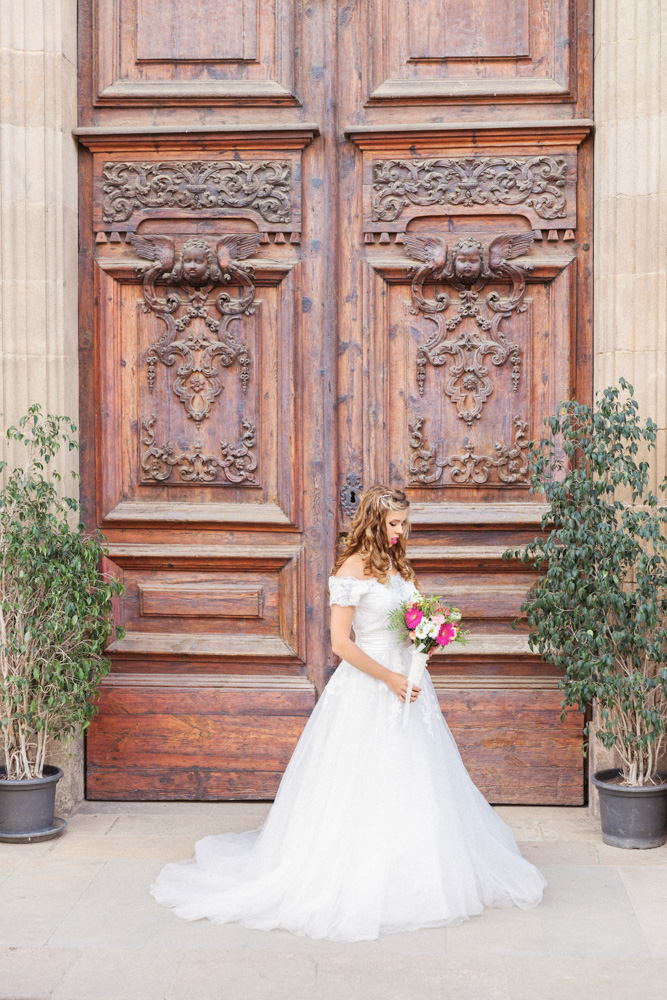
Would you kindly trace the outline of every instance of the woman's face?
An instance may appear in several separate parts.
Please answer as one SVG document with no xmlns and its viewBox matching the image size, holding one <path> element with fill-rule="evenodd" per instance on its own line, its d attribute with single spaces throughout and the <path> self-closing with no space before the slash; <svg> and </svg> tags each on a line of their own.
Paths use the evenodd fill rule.
<svg viewBox="0 0 667 1000">
<path fill-rule="evenodd" d="M 390 510 L 385 517 L 385 528 L 388 540 L 390 545 L 395 545 L 403 534 L 405 524 L 408 515 L 407 511 L 398 511 Z"/>
</svg>

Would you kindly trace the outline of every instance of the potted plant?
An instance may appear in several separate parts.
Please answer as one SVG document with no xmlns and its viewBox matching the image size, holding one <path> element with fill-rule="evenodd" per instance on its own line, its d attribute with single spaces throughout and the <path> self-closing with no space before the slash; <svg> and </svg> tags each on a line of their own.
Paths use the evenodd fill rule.
<svg viewBox="0 0 667 1000">
<path fill-rule="evenodd" d="M 0 759 L 0 840 L 44 839 L 57 833 L 66 825 L 62 819 L 54 823 L 55 790 L 62 771 L 45 763 L 51 739 L 69 740 L 74 733 L 85 730 L 95 712 L 100 682 L 111 666 L 104 653 L 114 629 L 111 600 L 122 591 L 120 583 L 101 572 L 101 557 L 105 553 L 101 534 L 86 534 L 78 520 L 79 504 L 74 498 L 58 496 L 59 473 L 49 470 L 49 464 L 64 443 L 70 450 L 77 446 L 71 435 L 77 430 L 70 418 L 50 415 L 44 418 L 37 404 L 6 434 L 9 440 L 22 441 L 27 447 L 26 465 L 11 472 L 0 494 L 0 728 L 3 744 Z"/>
<path fill-rule="evenodd" d="M 518 558 L 541 573 L 522 606 L 530 628 L 529 645 L 546 661 L 562 669 L 563 711 L 575 705 L 584 713 L 592 706 L 596 713 L 595 737 L 614 754 L 620 766 L 596 772 L 592 780 L 599 791 L 603 841 L 614 846 L 646 848 L 664 844 L 667 826 L 667 774 L 660 770 L 667 714 L 667 508 L 649 487 L 649 465 L 643 456 L 655 447 L 657 427 L 650 419 L 642 424 L 632 387 L 622 378 L 618 387 L 606 388 L 593 407 L 568 400 L 547 421 L 550 435 L 531 447 L 531 493 L 545 495 L 549 508 L 542 520 L 542 535 L 520 550 L 507 550 L 505 558 Z M 590 721 L 584 729 L 587 740 L 591 731 Z"/>
</svg>

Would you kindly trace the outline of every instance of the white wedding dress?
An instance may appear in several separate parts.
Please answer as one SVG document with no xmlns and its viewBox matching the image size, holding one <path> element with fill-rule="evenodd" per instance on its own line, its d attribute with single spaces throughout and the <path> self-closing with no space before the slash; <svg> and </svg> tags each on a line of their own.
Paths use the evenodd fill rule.
<svg viewBox="0 0 667 1000">
<path fill-rule="evenodd" d="M 186 920 L 238 921 L 254 929 L 284 928 L 296 934 L 342 941 L 374 939 L 380 934 L 460 922 L 490 906 L 531 908 L 541 900 L 545 879 L 520 853 L 510 830 L 488 804 L 467 773 L 439 706 L 429 673 L 425 671 L 418 699 L 410 705 L 407 726 L 402 725 L 403 704 L 387 685 L 342 660 L 316 705 L 292 755 L 264 824 L 253 831 L 206 836 L 195 844 L 195 859 L 165 865 L 150 890 L 155 899 Z M 330 577 L 330 603 L 355 606 L 353 622 L 356 644 L 387 668 L 407 675 L 412 649 L 385 626 L 389 611 L 416 591 L 414 585 L 396 574 L 385 586 L 375 578 Z"/>
</svg>

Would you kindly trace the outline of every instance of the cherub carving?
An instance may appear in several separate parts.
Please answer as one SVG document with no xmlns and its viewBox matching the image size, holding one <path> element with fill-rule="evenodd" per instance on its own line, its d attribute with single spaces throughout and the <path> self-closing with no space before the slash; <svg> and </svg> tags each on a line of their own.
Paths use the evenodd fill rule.
<svg viewBox="0 0 667 1000">
<path fill-rule="evenodd" d="M 180 278 L 193 287 L 197 288 L 219 279 L 221 276 L 215 262 L 212 249 L 206 240 L 193 238 L 186 241 L 182 246 L 180 260 L 174 273 L 174 278 Z"/>
<path fill-rule="evenodd" d="M 426 281 L 436 283 L 445 281 L 458 289 L 470 288 L 480 281 L 480 289 L 489 281 L 506 277 L 520 285 L 525 282 L 524 274 L 532 269 L 530 265 L 519 266 L 511 264 L 510 261 L 529 252 L 534 241 L 534 232 L 500 235 L 489 242 L 485 258 L 483 243 L 467 236 L 459 239 L 454 246 L 450 257 L 447 246 L 441 239 L 434 237 L 404 236 L 404 242 L 407 253 L 423 263 L 414 270 L 413 287 L 420 289 Z"/>
<path fill-rule="evenodd" d="M 455 243 L 450 253 L 446 244 L 439 237 L 408 235 L 403 239 L 407 253 L 421 263 L 414 267 L 411 289 L 412 302 L 411 310 L 415 315 L 421 312 L 436 325 L 436 330 L 419 349 L 417 360 L 419 393 L 423 395 L 427 362 L 437 367 L 445 365 L 448 356 L 455 358 L 444 390 L 457 405 L 459 416 L 469 424 L 480 417 L 483 404 L 494 389 L 484 358 L 490 353 L 493 365 L 500 367 L 509 357 L 512 362 L 512 387 L 517 392 L 520 376 L 520 354 L 518 344 L 509 342 L 501 324 L 514 313 L 525 311 L 524 299 L 526 274 L 532 270 L 531 264 L 513 264 L 513 260 L 529 252 L 534 241 L 534 232 L 500 235 L 491 240 L 486 247 L 479 240 L 464 236 Z M 425 296 L 423 286 L 427 284 L 443 284 L 458 292 L 459 304 L 455 315 L 445 320 L 444 315 L 453 301 L 448 291 L 437 291 L 431 299 Z M 504 281 L 511 281 L 511 290 L 506 297 L 492 291 L 485 296 L 486 316 L 478 299 L 486 283 Z M 473 329 L 460 330 L 456 339 L 448 339 L 449 334 L 457 330 L 467 318 L 474 323 Z"/>
<path fill-rule="evenodd" d="M 197 298 L 196 292 L 205 287 L 226 282 L 238 283 L 245 289 L 244 294 L 236 299 L 223 292 L 224 314 L 250 312 L 255 291 L 251 276 L 253 268 L 240 262 L 256 254 L 260 245 L 260 233 L 248 234 L 228 234 L 218 240 L 215 253 L 207 240 L 200 238 L 190 238 L 184 242 L 178 255 L 172 238 L 160 235 L 132 235 L 129 240 L 139 256 L 153 263 L 138 269 L 144 279 L 144 286 L 148 293 L 147 303 L 152 309 L 151 300 L 157 301 L 154 287 L 157 280 L 169 285 L 185 285 L 190 299 Z"/>
<path fill-rule="evenodd" d="M 469 287 L 476 283 L 482 275 L 484 270 L 483 253 L 482 245 L 477 240 L 469 239 L 462 239 L 457 242 L 452 253 L 452 260 L 453 280 L 463 286 Z"/>
<path fill-rule="evenodd" d="M 144 310 L 162 318 L 166 328 L 164 334 L 147 350 L 149 392 L 153 391 L 158 361 L 171 368 L 179 356 L 181 362 L 172 389 L 185 406 L 189 417 L 197 423 L 208 417 L 212 402 L 223 389 L 217 365 L 228 368 L 236 362 L 240 364 L 242 389 L 245 394 L 249 377 L 250 358 L 246 347 L 235 339 L 230 325 L 255 312 L 255 289 L 252 266 L 242 262 L 253 256 L 260 247 L 260 233 L 248 234 L 228 234 L 219 238 L 215 250 L 206 239 L 195 237 L 186 240 L 178 252 L 174 239 L 163 235 L 131 235 L 130 241 L 137 254 L 149 263 L 136 269 L 143 279 Z M 241 294 L 237 297 L 215 287 L 227 282 L 241 286 Z M 210 297 L 214 296 L 218 317 L 209 315 Z M 156 284 L 167 285 L 167 293 L 161 297 L 156 290 Z M 202 321 L 197 331 L 187 329 L 196 320 Z"/>
</svg>

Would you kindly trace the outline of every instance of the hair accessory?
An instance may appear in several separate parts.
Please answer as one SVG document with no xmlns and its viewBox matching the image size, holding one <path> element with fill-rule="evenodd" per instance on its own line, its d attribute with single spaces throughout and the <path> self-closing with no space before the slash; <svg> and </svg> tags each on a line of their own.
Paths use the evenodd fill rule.
<svg viewBox="0 0 667 1000">
<path fill-rule="evenodd" d="M 388 493 L 380 496 L 378 501 L 380 505 L 390 507 L 394 500 L 392 493 Z"/>
</svg>

